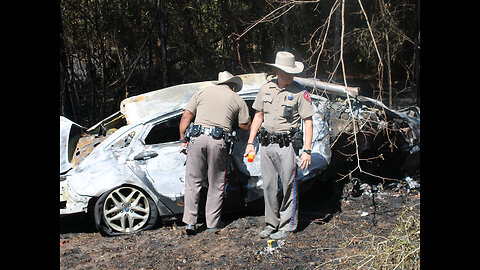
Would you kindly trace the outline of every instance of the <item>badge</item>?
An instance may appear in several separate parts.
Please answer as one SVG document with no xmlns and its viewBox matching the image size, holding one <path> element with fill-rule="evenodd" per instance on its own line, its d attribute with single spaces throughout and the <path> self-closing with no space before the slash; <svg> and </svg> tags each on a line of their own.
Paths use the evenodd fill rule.
<svg viewBox="0 0 480 270">
<path fill-rule="evenodd" d="M 293 100 L 293 95 L 291 94 L 288 95 L 288 100 Z"/>
<path fill-rule="evenodd" d="M 307 100 L 310 104 L 311 102 L 311 98 L 308 92 L 308 91 L 305 90 L 304 93 L 304 95 L 303 95 L 306 101 Z"/>
</svg>

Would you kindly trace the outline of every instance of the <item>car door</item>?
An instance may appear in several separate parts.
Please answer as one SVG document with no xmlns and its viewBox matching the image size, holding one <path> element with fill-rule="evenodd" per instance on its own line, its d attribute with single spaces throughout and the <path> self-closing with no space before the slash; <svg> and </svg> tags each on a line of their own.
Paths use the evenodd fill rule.
<svg viewBox="0 0 480 270">
<path fill-rule="evenodd" d="M 143 150 L 134 156 L 137 166 L 141 167 L 144 172 L 146 177 L 152 184 L 156 191 L 161 197 L 162 202 L 174 213 L 183 213 L 183 199 L 185 188 L 185 171 L 186 155 L 180 152 L 180 144 L 178 141 L 179 134 L 178 127 L 181 115 L 177 115 L 166 120 L 157 122 L 150 123 L 146 127 L 147 132 L 143 135 L 143 140 L 144 146 Z"/>
</svg>

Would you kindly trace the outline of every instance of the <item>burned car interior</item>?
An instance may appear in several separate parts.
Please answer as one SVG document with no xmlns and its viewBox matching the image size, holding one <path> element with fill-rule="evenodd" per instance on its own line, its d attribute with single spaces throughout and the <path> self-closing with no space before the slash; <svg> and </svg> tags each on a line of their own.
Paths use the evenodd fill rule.
<svg viewBox="0 0 480 270">
<path fill-rule="evenodd" d="M 179 140 L 179 126 L 181 114 L 168 120 L 160 123 L 154 126 L 153 127 L 145 138 L 145 144 L 149 145 L 150 144 L 156 144 L 170 142 Z"/>
</svg>

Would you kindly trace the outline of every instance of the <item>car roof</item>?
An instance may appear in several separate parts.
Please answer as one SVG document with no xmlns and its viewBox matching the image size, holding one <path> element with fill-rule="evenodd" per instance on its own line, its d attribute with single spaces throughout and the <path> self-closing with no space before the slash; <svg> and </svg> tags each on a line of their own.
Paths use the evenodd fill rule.
<svg viewBox="0 0 480 270">
<path fill-rule="evenodd" d="M 120 105 L 120 111 L 125 117 L 128 124 L 140 122 L 147 122 L 154 118 L 183 109 L 192 95 L 198 90 L 213 85 L 214 81 L 199 82 L 177 85 L 153 91 L 124 99 Z M 243 86 L 241 91 L 237 92 L 242 98 L 247 99 L 251 97 L 255 97 L 261 87 L 267 80 L 266 73 L 252 73 L 239 75 L 243 81 Z"/>
</svg>

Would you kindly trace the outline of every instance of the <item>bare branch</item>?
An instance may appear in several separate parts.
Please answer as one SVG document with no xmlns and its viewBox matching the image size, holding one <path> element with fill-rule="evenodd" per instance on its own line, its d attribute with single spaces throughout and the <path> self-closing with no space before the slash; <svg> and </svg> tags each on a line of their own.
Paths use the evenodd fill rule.
<svg viewBox="0 0 480 270">
<path fill-rule="evenodd" d="M 358 0 L 358 2 L 362 11 L 363 15 L 364 13 L 365 18 L 370 34 L 372 38 L 377 55 L 377 56 L 379 60 L 379 65 L 383 67 L 383 64 L 382 59 L 380 55 L 380 53 L 377 46 L 376 41 L 374 36 L 369 22 L 368 17 L 363 7 L 361 0 Z"/>
<path fill-rule="evenodd" d="M 238 35 L 236 39 L 237 41 L 257 25 L 264 22 L 271 21 L 275 19 L 277 19 L 282 16 L 286 13 L 295 5 L 292 1 L 288 1 L 287 3 L 280 6 L 276 8 L 271 12 L 255 22 L 244 30 L 240 35 Z M 275 15 L 286 6 L 291 6 L 286 10 L 279 15 Z"/>
</svg>

